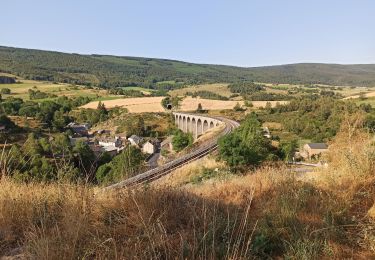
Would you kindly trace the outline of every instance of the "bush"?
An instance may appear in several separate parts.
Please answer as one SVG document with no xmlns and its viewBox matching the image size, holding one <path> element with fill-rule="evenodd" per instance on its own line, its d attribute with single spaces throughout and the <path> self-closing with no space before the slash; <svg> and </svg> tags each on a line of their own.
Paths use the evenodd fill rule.
<svg viewBox="0 0 375 260">
<path fill-rule="evenodd" d="M 0 94 L 11 94 L 11 90 L 8 88 L 3 88 L 0 90 Z"/>
<path fill-rule="evenodd" d="M 172 141 L 173 149 L 178 152 L 185 148 L 189 146 L 194 142 L 193 137 L 191 133 L 185 133 L 180 130 L 177 130 L 174 135 L 172 139 Z"/>
<path fill-rule="evenodd" d="M 219 157 L 228 163 L 230 167 L 235 169 L 241 166 L 252 165 L 254 166 L 259 164 L 267 158 L 271 152 L 271 148 L 270 141 L 264 137 L 260 122 L 257 119 L 255 114 L 249 114 L 239 128 L 237 128 L 234 132 L 219 139 L 218 145 L 219 149 Z"/>
</svg>

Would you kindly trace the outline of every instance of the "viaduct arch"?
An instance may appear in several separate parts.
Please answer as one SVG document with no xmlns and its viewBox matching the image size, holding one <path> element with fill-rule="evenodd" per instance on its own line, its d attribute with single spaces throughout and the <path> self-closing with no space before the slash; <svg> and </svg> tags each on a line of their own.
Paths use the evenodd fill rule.
<svg viewBox="0 0 375 260">
<path fill-rule="evenodd" d="M 194 138 L 196 139 L 210 129 L 211 129 L 219 125 L 221 121 L 217 119 L 206 116 L 192 114 L 175 112 L 173 114 L 175 119 L 175 123 L 179 129 L 180 129 L 184 132 L 187 132 L 192 133 Z"/>
</svg>

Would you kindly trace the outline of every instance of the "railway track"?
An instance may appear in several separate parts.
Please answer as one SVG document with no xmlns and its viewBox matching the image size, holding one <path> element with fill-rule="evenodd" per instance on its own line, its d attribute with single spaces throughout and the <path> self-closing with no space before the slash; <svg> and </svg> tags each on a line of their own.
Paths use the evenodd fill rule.
<svg viewBox="0 0 375 260">
<path fill-rule="evenodd" d="M 239 126 L 238 122 L 226 118 L 220 117 L 214 117 L 217 119 L 225 123 L 226 125 L 225 129 L 217 136 L 204 145 L 199 147 L 190 153 L 156 168 L 152 169 L 120 182 L 109 186 L 103 189 L 107 190 L 137 186 L 146 183 L 150 182 L 168 174 L 177 169 L 183 166 L 201 158 L 207 155 L 213 151 L 217 149 L 217 142 L 219 138 L 230 133 L 232 131 Z"/>
</svg>

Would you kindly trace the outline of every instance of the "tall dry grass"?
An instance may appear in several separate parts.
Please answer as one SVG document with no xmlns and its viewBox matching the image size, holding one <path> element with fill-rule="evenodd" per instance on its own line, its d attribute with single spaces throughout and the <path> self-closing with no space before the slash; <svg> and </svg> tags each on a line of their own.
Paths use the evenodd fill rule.
<svg viewBox="0 0 375 260">
<path fill-rule="evenodd" d="M 191 194 L 175 190 L 160 190 L 148 189 L 137 191 L 122 190 L 112 194 L 95 193 L 93 188 L 83 186 L 56 184 L 45 185 L 41 184 L 18 184 L 3 178 L 0 184 L 0 255 L 20 254 L 21 257 L 37 259 L 75 259 L 84 258 L 107 259 L 214 259 L 219 258 L 236 259 L 249 257 L 254 224 L 247 220 L 250 213 L 251 197 L 243 207 L 235 207 L 215 201 L 205 200 Z"/>
<path fill-rule="evenodd" d="M 300 259 L 375 259 L 375 219 L 371 218 L 375 196 L 375 182 L 373 173 L 373 140 L 361 127 L 358 120 L 351 118 L 349 126 L 358 125 L 354 128 L 343 128 L 331 145 L 329 156 L 329 167 L 322 172 L 316 172 L 315 182 L 307 181 L 296 175 L 286 166 L 265 166 L 242 176 L 231 175 L 224 179 L 217 179 L 186 185 L 183 180 L 193 176 L 203 168 L 223 168 L 224 166 L 210 158 L 202 160 L 181 169 L 165 181 L 136 190 L 118 190 L 111 193 L 98 192 L 97 188 L 80 185 L 62 184 L 24 184 L 16 183 L 4 177 L 0 183 L 0 255 L 36 259 L 75 259 L 79 258 L 104 259 L 242 259 L 253 258 L 266 259 L 277 258 Z"/>
</svg>

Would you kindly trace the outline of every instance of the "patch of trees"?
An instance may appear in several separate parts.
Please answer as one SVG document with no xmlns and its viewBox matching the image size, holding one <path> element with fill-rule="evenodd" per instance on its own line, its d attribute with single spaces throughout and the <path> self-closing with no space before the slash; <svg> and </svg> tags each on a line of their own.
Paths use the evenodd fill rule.
<svg viewBox="0 0 375 260">
<path fill-rule="evenodd" d="M 185 133 L 179 129 L 176 129 L 173 135 L 172 141 L 173 149 L 177 152 L 178 152 L 187 147 L 193 144 L 193 137 L 191 133 Z"/>
<path fill-rule="evenodd" d="M 294 97 L 293 96 L 275 93 L 259 92 L 260 93 L 256 93 L 245 95 L 247 94 L 243 95 L 244 99 L 252 101 L 275 101 L 286 100 L 290 100 Z"/>
<path fill-rule="evenodd" d="M 6 130 L 11 130 L 16 128 L 16 126 L 12 120 L 4 114 L 0 114 L 0 125 L 5 127 Z"/>
<path fill-rule="evenodd" d="M 96 158 L 93 152 L 87 144 L 83 142 L 78 142 L 72 147 L 66 134 L 59 134 L 50 139 L 30 133 L 26 141 L 23 146 L 16 144 L 12 146 L 9 152 L 8 171 L 8 175 L 17 180 L 25 182 L 35 181 L 42 182 L 46 182 L 60 180 L 73 181 L 96 182 L 95 173 L 98 166 L 108 162 L 108 156 L 103 156 L 100 158 Z"/>
<path fill-rule="evenodd" d="M 87 97 L 82 97 L 70 98 L 64 96 L 56 98 L 55 100 L 49 100 L 37 103 L 33 101 L 23 101 L 22 99 L 18 98 L 11 97 L 4 100 L 0 103 L 0 111 L 6 115 L 23 116 L 30 117 L 34 117 L 38 119 L 48 127 L 52 127 L 56 129 L 62 129 L 66 124 L 72 120 L 69 116 L 69 112 L 73 109 L 78 107 L 91 101 L 91 99 Z"/>
<path fill-rule="evenodd" d="M 3 88 L 0 90 L 0 94 L 9 94 L 7 95 L 11 94 L 11 89 L 7 88 Z"/>
<path fill-rule="evenodd" d="M 218 94 L 213 92 L 207 91 L 198 91 L 194 92 L 186 92 L 187 97 L 188 96 L 192 96 L 194 98 L 199 96 L 201 98 L 216 100 L 229 100 L 229 98 Z"/>
<path fill-rule="evenodd" d="M 223 160 L 232 168 L 236 170 L 241 169 L 246 166 L 256 166 L 266 160 L 272 160 L 277 157 L 275 149 L 271 145 L 270 140 L 264 137 L 260 122 L 257 118 L 256 114 L 250 113 L 241 124 L 241 126 L 229 134 L 219 139 L 218 144 L 219 158 Z"/>
<path fill-rule="evenodd" d="M 122 95 L 128 97 L 141 97 L 145 96 L 141 91 L 137 90 L 131 90 L 133 89 L 128 90 L 123 88 L 112 88 L 114 89 L 109 89 L 108 92 L 109 94 L 118 95 Z"/>
<path fill-rule="evenodd" d="M 335 136 L 341 124 L 342 119 L 345 114 L 351 114 L 361 111 L 366 113 L 367 106 L 357 107 L 353 102 L 347 102 L 331 97 L 304 97 L 289 101 L 290 103 L 283 105 L 277 104 L 276 107 L 268 109 L 269 116 L 263 116 L 266 121 L 274 121 L 282 123 L 285 129 L 303 138 L 318 142 L 326 141 Z"/>
<path fill-rule="evenodd" d="M 40 90 L 36 90 L 30 89 L 28 91 L 30 100 L 43 99 L 49 98 L 53 98 L 57 97 L 57 96 L 53 94 L 49 94 L 41 91 Z"/>
<path fill-rule="evenodd" d="M 162 98 L 161 104 L 164 108 L 169 110 L 173 108 L 175 108 L 175 109 L 179 107 L 179 103 L 181 100 L 181 98 L 177 97 L 172 97 L 168 96 L 163 99 Z"/>
<path fill-rule="evenodd" d="M 252 82 L 237 82 L 235 83 L 229 84 L 228 87 L 232 93 L 238 93 L 242 95 L 246 95 L 251 94 L 265 90 L 264 86 L 259 84 L 256 84 Z"/>
<path fill-rule="evenodd" d="M 0 76 L 0 84 L 12 84 L 16 83 L 16 79 L 12 77 L 4 76 Z"/>
<path fill-rule="evenodd" d="M 237 82 L 229 85 L 228 88 L 229 88 L 231 92 L 240 94 L 245 100 L 254 101 L 263 101 L 267 100 L 269 101 L 286 100 L 290 100 L 292 97 L 289 95 L 280 94 L 274 93 L 269 93 L 264 90 L 266 90 L 264 86 L 260 84 L 256 84 L 252 82 Z"/>
<path fill-rule="evenodd" d="M 104 104 L 105 103 L 103 103 L 99 101 L 97 108 L 98 109 L 80 109 L 77 114 L 76 112 L 75 115 L 76 121 L 84 123 L 89 123 L 90 125 L 94 125 L 98 123 L 106 121 L 109 117 L 109 113 Z"/>
<path fill-rule="evenodd" d="M 134 146 L 127 146 L 120 154 L 116 156 L 109 162 L 100 166 L 96 172 L 96 178 L 99 183 L 103 184 L 107 184 L 119 181 L 125 178 L 133 176 L 139 173 L 139 171 L 143 168 L 144 156 L 140 150 Z"/>
</svg>

